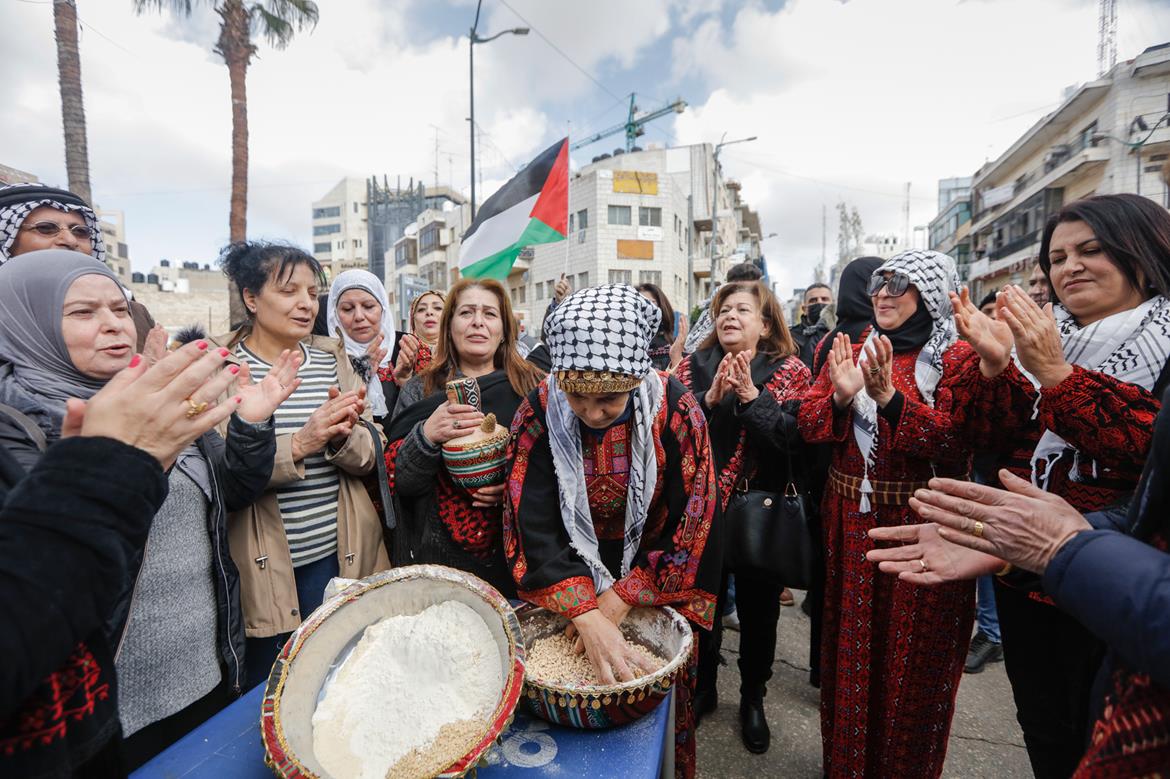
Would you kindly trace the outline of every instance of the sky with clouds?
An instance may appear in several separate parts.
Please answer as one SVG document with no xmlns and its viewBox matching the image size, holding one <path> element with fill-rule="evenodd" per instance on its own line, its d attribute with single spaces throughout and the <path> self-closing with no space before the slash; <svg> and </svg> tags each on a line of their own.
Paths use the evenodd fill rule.
<svg viewBox="0 0 1170 779">
<path fill-rule="evenodd" d="M 484 136 L 477 158 L 489 193 L 528 159 L 566 132 L 578 138 L 623 121 L 630 91 L 647 110 L 683 96 L 690 108 L 648 125 L 642 144 L 676 145 L 757 135 L 758 140 L 723 150 L 724 171 L 743 182 L 743 196 L 760 211 L 769 267 L 782 289 L 807 284 L 821 252 L 821 208 L 829 207 L 829 255 L 836 251 L 835 204 L 842 199 L 858 208 L 867 232 L 902 232 L 905 183 L 911 182 L 911 224 L 926 224 L 937 212 L 937 179 L 972 173 L 1059 103 L 1065 88 L 1096 77 L 1096 3 L 1089 0 L 593 0 L 483 0 L 481 36 L 522 25 L 534 28 L 526 38 L 506 36 L 476 50 L 476 111 Z M 310 243 L 310 204 L 345 175 L 434 179 L 437 134 L 439 180 L 466 191 L 468 184 L 468 34 L 475 0 L 321 0 L 320 23 L 279 52 L 261 44 L 248 78 L 251 145 L 249 235 Z M 131 0 L 77 0 L 94 198 L 101 207 L 124 210 L 134 268 L 147 269 L 162 258 L 211 262 L 226 239 L 230 167 L 230 120 L 227 69 L 212 52 L 219 18 L 202 2 L 188 18 L 155 12 L 135 16 Z M 50 0 L 0 0 L 0 51 L 4 52 L 5 78 L 0 80 L 0 161 L 58 185 L 66 184 Z M 1119 0 L 1119 59 L 1170 39 L 1170 0 Z M 619 135 L 573 153 L 574 167 L 623 143 Z"/>
</svg>

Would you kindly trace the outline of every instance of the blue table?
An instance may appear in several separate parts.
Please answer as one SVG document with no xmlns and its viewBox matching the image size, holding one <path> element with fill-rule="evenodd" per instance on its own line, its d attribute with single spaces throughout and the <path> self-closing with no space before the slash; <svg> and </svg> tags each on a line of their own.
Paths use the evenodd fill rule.
<svg viewBox="0 0 1170 779">
<path fill-rule="evenodd" d="M 600 731 L 588 731 L 554 726 L 527 715 L 522 701 L 513 725 L 501 736 L 500 743 L 488 753 L 487 764 L 479 769 L 477 779 L 532 778 L 548 776 L 605 778 L 652 777 L 673 775 L 673 739 L 665 736 L 673 734 L 672 699 L 668 697 L 651 714 L 627 726 Z M 263 762 L 264 752 L 258 723 L 264 688 L 261 684 L 133 773 L 132 778 L 268 779 L 273 776 Z"/>
</svg>

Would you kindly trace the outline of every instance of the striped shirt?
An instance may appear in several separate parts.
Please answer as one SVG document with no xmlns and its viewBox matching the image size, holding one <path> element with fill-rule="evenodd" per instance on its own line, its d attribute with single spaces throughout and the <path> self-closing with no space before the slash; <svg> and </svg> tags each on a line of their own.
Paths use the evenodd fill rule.
<svg viewBox="0 0 1170 779">
<path fill-rule="evenodd" d="M 277 488 L 276 493 L 294 568 L 323 559 L 337 551 L 337 524 L 339 477 L 336 467 L 327 462 L 322 451 L 307 456 L 302 460 L 304 479 Z M 304 426 L 313 412 L 328 400 L 328 389 L 338 385 L 336 358 L 328 352 L 301 344 L 304 360 L 297 374 L 303 383 L 275 412 L 275 431 L 277 435 L 294 433 Z M 241 343 L 236 346 L 236 355 L 248 364 L 254 381 L 260 382 L 272 368 Z"/>
</svg>

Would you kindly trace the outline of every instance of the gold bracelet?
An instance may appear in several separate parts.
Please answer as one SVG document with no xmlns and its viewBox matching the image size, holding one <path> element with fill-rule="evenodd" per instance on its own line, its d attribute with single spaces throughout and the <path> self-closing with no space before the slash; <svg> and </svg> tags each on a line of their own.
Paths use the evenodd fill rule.
<svg viewBox="0 0 1170 779">
<path fill-rule="evenodd" d="M 1004 563 L 1003 567 L 994 573 L 998 577 L 1002 577 L 1008 574 L 1013 570 L 1014 566 L 1009 562 Z"/>
</svg>

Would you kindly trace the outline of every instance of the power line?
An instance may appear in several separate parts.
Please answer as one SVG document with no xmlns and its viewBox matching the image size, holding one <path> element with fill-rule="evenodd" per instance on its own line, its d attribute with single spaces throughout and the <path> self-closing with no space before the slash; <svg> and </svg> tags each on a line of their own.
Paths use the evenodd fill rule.
<svg viewBox="0 0 1170 779">
<path fill-rule="evenodd" d="M 766 165 L 735 152 L 724 152 L 726 156 L 738 157 L 742 162 L 778 175 L 810 182 L 829 187 L 895 198 L 904 201 L 906 198 L 905 191 L 898 193 L 875 190 L 832 182 L 801 175 Z M 936 203 L 936 198 L 924 196 L 911 196 L 911 200 Z"/>
<path fill-rule="evenodd" d="M 507 8 L 552 48 L 581 73 L 608 95 L 616 100 L 624 99 L 609 89 L 590 73 L 570 57 L 534 25 L 513 8 L 506 0 L 500 0 L 501 4 Z"/>
</svg>

